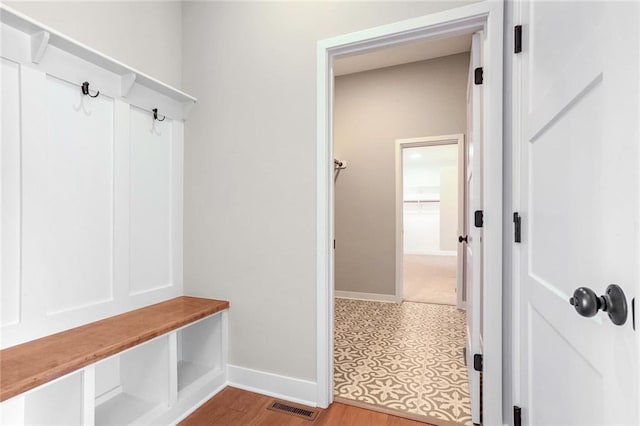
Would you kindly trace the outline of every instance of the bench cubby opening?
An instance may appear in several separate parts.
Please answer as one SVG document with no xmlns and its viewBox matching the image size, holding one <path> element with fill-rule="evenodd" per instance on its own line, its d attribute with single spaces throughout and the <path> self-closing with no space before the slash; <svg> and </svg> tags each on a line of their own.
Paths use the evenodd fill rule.
<svg viewBox="0 0 640 426">
<path fill-rule="evenodd" d="M 222 316 L 218 314 L 204 319 L 176 331 L 177 342 L 178 398 L 182 397 L 191 386 L 196 387 L 210 379 L 214 375 L 221 373 L 223 368 L 222 363 Z"/>
<path fill-rule="evenodd" d="M 14 412 L 8 415 L 8 419 L 3 418 L 3 424 L 13 424 L 12 421 L 18 422 L 22 421 L 25 425 L 82 425 L 84 420 L 83 405 L 83 383 L 82 372 L 79 371 L 68 375 L 24 394 L 14 398 L 13 405 Z"/>
<path fill-rule="evenodd" d="M 167 336 L 162 336 L 104 360 L 96 364 L 96 400 L 95 425 L 106 425 L 145 424 L 158 413 L 167 409 L 169 402 L 169 348 Z"/>
</svg>

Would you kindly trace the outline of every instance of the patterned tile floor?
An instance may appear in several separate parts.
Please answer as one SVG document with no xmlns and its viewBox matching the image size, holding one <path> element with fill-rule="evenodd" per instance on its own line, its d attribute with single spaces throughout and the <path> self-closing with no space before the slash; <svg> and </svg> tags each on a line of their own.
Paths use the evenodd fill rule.
<svg viewBox="0 0 640 426">
<path fill-rule="evenodd" d="M 341 299 L 336 299 L 335 312 L 335 364 L 334 379 L 336 396 L 420 415 L 471 425 L 470 404 L 466 369 L 463 358 L 463 349 L 466 337 L 465 313 L 453 306 L 405 302 L 401 304 Z"/>
</svg>

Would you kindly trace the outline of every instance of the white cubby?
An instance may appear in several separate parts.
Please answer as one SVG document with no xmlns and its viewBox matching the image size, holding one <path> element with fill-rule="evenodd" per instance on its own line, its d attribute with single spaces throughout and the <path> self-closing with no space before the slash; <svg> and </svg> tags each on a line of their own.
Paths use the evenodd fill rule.
<svg viewBox="0 0 640 426">
<path fill-rule="evenodd" d="M 211 379 L 211 376 L 221 373 L 223 368 L 222 335 L 222 315 L 214 315 L 187 326 L 177 331 L 177 376 L 178 398 L 182 398 L 190 387 L 196 387 Z"/>
<path fill-rule="evenodd" d="M 19 395 L 0 403 L 0 425 L 19 425 L 24 424 L 24 395 Z"/>
<path fill-rule="evenodd" d="M 91 364 L 58 379 L 47 383 L 0 403 L 0 425 L 43 426 L 47 425 L 84 426 L 174 424 L 224 387 L 227 382 L 227 311 L 222 311 Z"/>
<path fill-rule="evenodd" d="M 168 339 L 166 335 L 140 345 L 100 362 L 95 365 L 96 372 L 95 377 L 96 401 L 95 422 L 96 426 L 109 425 L 142 424 L 147 423 L 160 413 L 166 410 L 169 404 L 169 350 Z"/>
<path fill-rule="evenodd" d="M 15 397 L 9 405 L 12 409 L 12 413 L 3 413 L 2 424 L 48 425 L 83 425 L 83 385 L 82 372 L 78 371 L 19 396 Z M 4 423 L 7 419 L 10 423 Z"/>
</svg>

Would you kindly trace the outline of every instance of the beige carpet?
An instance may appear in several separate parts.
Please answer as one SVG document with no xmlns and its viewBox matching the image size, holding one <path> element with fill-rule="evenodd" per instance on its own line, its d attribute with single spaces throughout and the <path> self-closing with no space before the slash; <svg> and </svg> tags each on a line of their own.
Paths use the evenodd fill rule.
<svg viewBox="0 0 640 426">
<path fill-rule="evenodd" d="M 410 255 L 404 254 L 404 261 L 403 296 L 406 301 L 426 303 L 456 305 L 456 283 L 457 256 L 444 256 Z"/>
</svg>

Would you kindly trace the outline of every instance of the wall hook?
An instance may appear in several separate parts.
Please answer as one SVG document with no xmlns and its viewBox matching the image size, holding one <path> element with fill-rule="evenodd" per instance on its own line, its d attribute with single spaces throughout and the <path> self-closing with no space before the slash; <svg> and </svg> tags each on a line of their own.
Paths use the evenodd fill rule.
<svg viewBox="0 0 640 426">
<path fill-rule="evenodd" d="M 166 116 L 163 116 L 162 119 L 158 118 L 158 110 L 159 109 L 155 108 L 153 110 L 152 108 L 154 120 L 160 121 L 160 122 L 165 120 L 166 118 Z"/>
<path fill-rule="evenodd" d="M 100 93 L 100 91 L 97 91 L 95 95 L 91 95 L 89 91 L 89 82 L 86 82 L 86 81 L 82 83 L 82 93 L 91 97 L 94 98 L 98 97 Z"/>
</svg>

